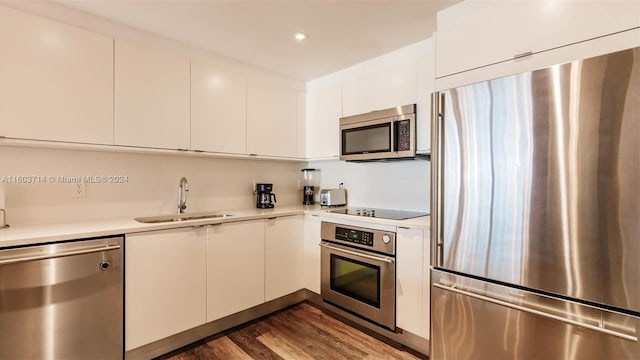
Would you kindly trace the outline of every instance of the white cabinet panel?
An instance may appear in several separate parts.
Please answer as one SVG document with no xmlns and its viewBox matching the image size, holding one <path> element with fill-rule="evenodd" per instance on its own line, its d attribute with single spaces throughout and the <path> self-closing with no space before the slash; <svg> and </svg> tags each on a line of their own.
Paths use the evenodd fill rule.
<svg viewBox="0 0 640 360">
<path fill-rule="evenodd" d="M 440 77 L 504 61 L 512 60 L 515 55 L 530 52 L 535 53 L 591 39 L 640 26 L 640 1 L 564 1 L 466 1 L 446 9 L 438 13 L 437 56 L 436 75 Z"/>
<path fill-rule="evenodd" d="M 304 232 L 304 258 L 303 266 L 304 274 L 304 287 L 320 295 L 320 278 L 320 268 L 321 264 L 320 259 L 320 248 L 319 244 L 321 240 L 321 218 L 317 215 L 305 215 Z"/>
<path fill-rule="evenodd" d="M 343 116 L 348 116 L 403 105 L 416 103 L 417 87 L 417 59 L 414 47 L 409 47 L 368 61 L 346 70 L 343 86 Z"/>
<path fill-rule="evenodd" d="M 435 49 L 433 37 L 419 43 L 417 46 L 417 86 L 416 133 L 416 151 L 419 153 L 430 153 L 431 149 L 431 93 L 435 91 Z"/>
<path fill-rule="evenodd" d="M 100 144 L 113 144 L 113 41 L 109 37 L 0 6 L 0 136 L 19 138 Z"/>
<path fill-rule="evenodd" d="M 342 115 L 342 85 L 341 81 L 336 79 L 328 82 L 324 81 L 311 82 L 308 86 L 307 91 L 307 157 L 313 159 L 339 157 L 339 119 Z"/>
<path fill-rule="evenodd" d="M 582 42 L 537 54 L 531 57 L 517 61 L 510 61 L 487 66 L 453 75 L 436 79 L 436 90 L 443 90 L 509 75 L 516 74 L 572 61 L 601 55 L 634 47 L 640 46 L 640 29 L 634 29 L 588 41 Z"/>
<path fill-rule="evenodd" d="M 423 241 L 423 230 L 419 229 L 410 229 L 398 228 L 397 234 L 396 251 L 396 269 L 397 273 L 396 292 L 397 298 L 396 309 L 397 318 L 396 320 L 397 326 L 416 335 L 426 338 L 428 338 L 428 332 L 425 332 L 425 328 L 424 324 L 429 314 L 429 300 L 424 298 L 424 289 L 429 287 L 424 278 L 425 271 L 425 266 L 428 267 L 428 259 L 424 259 L 424 247 L 429 245 Z"/>
<path fill-rule="evenodd" d="M 115 44 L 115 144 L 120 145 L 173 149 L 190 149 L 190 68 L 189 61 L 186 57 L 117 40 Z"/>
<path fill-rule="evenodd" d="M 246 99 L 247 83 L 246 76 L 243 72 L 213 61 L 193 60 L 191 64 L 191 149 L 215 152 L 242 154 L 246 153 Z"/>
<path fill-rule="evenodd" d="M 298 137 L 297 125 L 298 119 L 298 91 L 278 82 L 251 76 L 248 83 L 247 106 L 247 153 L 267 156 L 290 157 L 297 157 L 298 147 L 297 143 Z"/>
<path fill-rule="evenodd" d="M 265 276 L 264 272 L 265 256 L 265 229 L 264 220 L 258 221 L 249 221 L 209 226 L 208 231 L 207 252 L 207 321 L 212 321 L 260 304 L 264 302 L 264 290 Z"/>
<path fill-rule="evenodd" d="M 265 277 L 265 301 L 269 301 L 296 291 L 303 288 L 302 267 L 302 263 L 304 240 L 303 220 L 301 216 L 290 216 L 266 220 L 266 228 Z"/>
<path fill-rule="evenodd" d="M 130 350 L 138 347 L 206 323 L 206 233 L 204 228 L 196 229 L 189 227 L 177 229 L 128 234 L 125 241 L 125 350 Z"/>
</svg>

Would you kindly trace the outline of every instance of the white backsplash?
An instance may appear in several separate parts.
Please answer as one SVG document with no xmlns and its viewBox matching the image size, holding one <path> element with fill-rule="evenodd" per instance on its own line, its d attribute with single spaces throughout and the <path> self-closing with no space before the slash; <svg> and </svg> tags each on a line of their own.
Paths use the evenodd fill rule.
<svg viewBox="0 0 640 360">
<path fill-rule="evenodd" d="M 308 167 L 320 169 L 320 176 L 321 188 L 337 188 L 340 183 L 344 183 L 344 187 L 347 191 L 348 206 L 398 209 L 425 212 L 429 212 L 430 176 L 430 162 L 424 159 L 389 162 L 374 162 L 356 163 L 333 160 L 311 162 Z"/>
<path fill-rule="evenodd" d="M 117 217 L 134 217 L 174 213 L 176 208 L 178 180 L 184 175 L 189 181 L 188 205 L 187 212 L 251 208 L 255 206 L 255 197 L 252 193 L 253 181 L 273 183 L 278 202 L 276 206 L 294 205 L 302 202 L 302 195 L 298 188 L 299 173 L 306 163 L 256 160 L 221 159 L 181 156 L 157 155 L 13 147 L 0 147 L 0 178 L 14 176 L 70 177 L 97 176 L 126 176 L 129 180 L 125 183 L 100 184 L 88 183 L 85 197 L 73 197 L 74 183 L 35 183 L 27 184 L 5 183 L 5 206 L 7 210 L 7 222 L 14 225 L 92 220 Z"/>
</svg>

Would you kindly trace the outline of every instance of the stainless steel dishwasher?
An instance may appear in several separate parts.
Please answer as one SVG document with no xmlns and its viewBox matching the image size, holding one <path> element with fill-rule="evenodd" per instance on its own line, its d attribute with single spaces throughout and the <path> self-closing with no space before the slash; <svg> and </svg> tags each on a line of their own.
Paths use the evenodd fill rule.
<svg viewBox="0 0 640 360">
<path fill-rule="evenodd" d="M 0 359 L 122 359 L 123 353 L 123 236 L 62 242 L 0 249 Z"/>
</svg>

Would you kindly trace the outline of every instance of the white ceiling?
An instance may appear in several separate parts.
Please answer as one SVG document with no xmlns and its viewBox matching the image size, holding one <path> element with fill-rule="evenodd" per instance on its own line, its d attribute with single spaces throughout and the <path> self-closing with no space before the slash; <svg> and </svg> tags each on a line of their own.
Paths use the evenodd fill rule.
<svg viewBox="0 0 640 360">
<path fill-rule="evenodd" d="M 314 79 L 357 63 L 430 37 L 435 30 L 436 12 L 461 0 L 385 1 L 256 1 L 166 0 L 55 0 L 70 7 L 183 42 L 253 65 L 306 81 Z M 308 34 L 310 38 L 300 43 L 293 40 L 293 34 L 300 31 Z"/>
</svg>

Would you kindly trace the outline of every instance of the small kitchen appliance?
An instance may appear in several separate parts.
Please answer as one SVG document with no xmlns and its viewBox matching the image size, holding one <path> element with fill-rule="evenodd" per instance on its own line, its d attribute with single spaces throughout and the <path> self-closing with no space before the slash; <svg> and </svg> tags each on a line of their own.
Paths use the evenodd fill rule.
<svg viewBox="0 0 640 360">
<path fill-rule="evenodd" d="M 315 196 L 315 189 L 319 183 L 319 178 L 318 174 L 317 169 L 311 168 L 306 168 L 301 170 L 302 174 L 303 196 L 303 205 L 313 205 Z"/>
<path fill-rule="evenodd" d="M 274 208 L 274 202 L 277 202 L 276 197 L 274 193 L 272 193 L 273 188 L 273 184 L 265 183 L 258 183 L 254 192 L 256 195 L 256 207 L 261 209 L 268 208 Z"/>
<path fill-rule="evenodd" d="M 342 206 L 346 205 L 346 190 L 342 188 L 342 183 L 339 189 L 325 189 L 321 190 L 320 195 L 320 205 L 323 206 L 333 207 L 338 206 Z"/>
<path fill-rule="evenodd" d="M 416 155 L 416 104 L 404 105 L 387 109 L 374 111 L 367 113 L 340 118 L 340 160 L 353 161 L 362 161 L 404 159 L 414 159 Z"/>
</svg>

